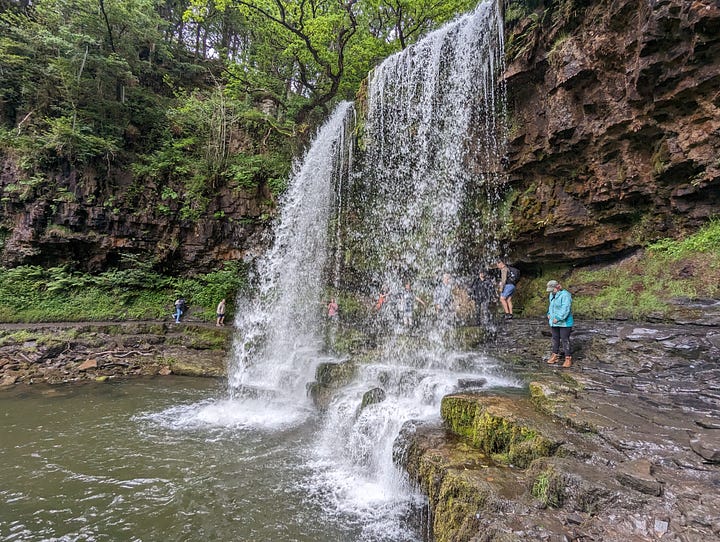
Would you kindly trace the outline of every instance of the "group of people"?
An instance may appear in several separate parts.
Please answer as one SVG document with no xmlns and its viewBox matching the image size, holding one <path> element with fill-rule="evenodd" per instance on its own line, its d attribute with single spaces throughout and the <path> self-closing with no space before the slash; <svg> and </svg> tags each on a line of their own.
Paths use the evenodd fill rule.
<svg viewBox="0 0 720 542">
<path fill-rule="evenodd" d="M 550 280 L 546 286 L 546 290 L 549 295 L 547 317 L 551 332 L 551 356 L 546 362 L 550 365 L 555 365 L 563 358 L 562 368 L 568 368 L 572 366 L 572 349 L 570 339 L 574 322 L 572 312 L 572 295 L 556 280 Z M 520 273 L 516 268 L 506 265 L 502 260 L 496 264 L 501 273 L 499 287 L 499 300 L 503 308 L 505 319 L 513 319 L 513 308 L 512 299 Z"/>
<path fill-rule="evenodd" d="M 187 304 L 184 298 L 181 297 L 176 299 L 174 303 L 175 310 L 173 314 L 176 323 L 180 323 L 182 317 L 188 310 Z M 226 302 L 226 298 L 221 299 L 216 308 L 216 326 L 221 327 L 225 325 L 224 318 L 225 320 Z"/>
<path fill-rule="evenodd" d="M 570 339 L 574 322 L 572 312 L 572 296 L 558 280 L 550 280 L 545 287 L 549 295 L 547 317 L 552 339 L 551 343 L 552 351 L 547 363 L 553 366 L 563 360 L 562 367 L 567 368 L 572 366 L 572 351 Z M 471 286 L 471 290 L 479 320 L 489 311 L 489 304 L 497 295 L 503 310 L 505 319 L 513 319 L 513 306 L 512 299 L 520 273 L 518 269 L 499 261 L 496 266 L 500 271 L 500 278 L 496 290 L 494 280 L 484 271 L 480 271 Z M 450 273 L 444 273 L 440 282 L 433 293 L 433 307 L 435 314 L 441 317 L 449 317 L 454 308 L 453 303 L 452 280 Z M 416 303 L 427 306 L 424 300 L 414 293 L 410 281 L 404 284 L 404 289 L 397 299 L 404 327 L 413 327 L 413 319 Z M 391 298 L 390 290 L 384 285 L 374 305 L 375 312 L 381 313 L 385 311 Z M 174 314 L 175 322 L 180 323 L 182 317 L 187 311 L 187 305 L 184 298 L 180 297 L 174 303 L 175 310 Z M 218 304 L 216 310 L 216 326 L 220 327 L 225 325 L 226 301 L 224 297 Z M 339 315 L 339 306 L 335 298 L 331 298 L 327 306 L 327 315 L 330 321 L 337 322 Z"/>
<path fill-rule="evenodd" d="M 572 312 L 572 295 L 556 280 L 550 280 L 545 287 L 549 295 L 547 317 L 552 339 L 551 343 L 552 351 L 547 363 L 553 365 L 562 361 L 562 367 L 567 368 L 572 366 L 572 351 L 570 339 L 574 323 Z M 513 304 L 512 300 L 520 274 L 519 269 L 508 265 L 503 261 L 498 261 L 496 265 L 501 274 L 497 283 L 490 277 L 488 272 L 481 270 L 473 281 L 470 288 L 475 305 L 478 323 L 486 322 L 490 312 L 490 305 L 494 299 L 498 299 L 503 309 L 505 319 L 513 319 Z M 453 310 L 452 278 L 449 273 L 444 273 L 439 285 L 435 289 L 433 296 L 434 313 L 441 317 L 448 317 Z M 413 327 L 413 316 L 417 302 L 426 307 L 425 301 L 414 293 L 410 282 L 405 282 L 404 289 L 399 295 L 394 296 L 405 327 Z M 382 314 L 386 311 L 391 299 L 391 294 L 387 286 L 383 286 L 374 304 L 374 309 L 377 314 Z M 328 319 L 338 321 L 339 308 L 335 298 L 331 298 L 327 308 Z"/>
</svg>

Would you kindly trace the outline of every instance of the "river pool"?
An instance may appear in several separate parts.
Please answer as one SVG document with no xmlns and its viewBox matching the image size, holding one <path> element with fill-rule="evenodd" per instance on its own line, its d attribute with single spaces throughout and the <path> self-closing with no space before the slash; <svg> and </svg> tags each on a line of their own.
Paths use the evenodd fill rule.
<svg viewBox="0 0 720 542">
<path fill-rule="evenodd" d="M 382 489 L 354 481 L 343 488 L 343 480 L 312 453 L 319 420 L 310 412 L 301 420 L 284 420 L 282 414 L 269 411 L 249 411 L 255 407 L 228 398 L 224 387 L 214 380 L 175 377 L 47 387 L 29 386 L 0 391 L 0 541 L 209 541 L 407 541 L 420 539 L 410 520 L 422 506 L 422 497 L 382 495 Z M 253 418 L 262 419 L 262 424 L 253 424 Z"/>
</svg>

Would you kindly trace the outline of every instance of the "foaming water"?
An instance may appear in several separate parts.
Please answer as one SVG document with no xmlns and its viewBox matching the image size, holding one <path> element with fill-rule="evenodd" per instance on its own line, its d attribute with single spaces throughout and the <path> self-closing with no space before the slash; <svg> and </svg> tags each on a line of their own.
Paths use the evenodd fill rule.
<svg viewBox="0 0 720 542">
<path fill-rule="evenodd" d="M 305 402 L 305 389 L 307 382 L 313 379 L 315 365 L 323 361 L 322 314 L 323 310 L 322 297 L 327 278 L 324 273 L 330 251 L 329 223 L 337 214 L 341 180 L 345 178 L 350 162 L 347 135 L 353 105 L 344 101 L 318 132 L 303 161 L 295 165 L 287 193 L 281 203 L 281 213 L 274 229 L 275 238 L 271 250 L 257 265 L 257 288 L 253 297 L 240 299 L 235 324 L 238 330 L 229 371 L 229 387 L 234 396 L 265 396 L 277 408 L 286 404 L 285 397 L 297 404 Z"/>
<path fill-rule="evenodd" d="M 268 403 L 264 400 L 229 398 L 219 399 L 211 399 L 197 403 L 175 406 L 149 417 L 155 423 L 177 430 L 191 430 L 211 428 L 239 430 L 265 430 L 276 431 L 294 427 L 302 423 L 315 412 L 310 409 L 300 410 L 293 404 L 280 405 L 275 409 L 268 409 Z"/>
<path fill-rule="evenodd" d="M 497 2 L 484 2 L 475 10 L 427 36 L 415 45 L 383 62 L 372 75 L 368 89 L 367 120 L 364 130 L 365 154 L 353 187 L 359 201 L 353 230 L 347 233 L 360 262 L 373 262 L 364 293 L 371 297 L 383 290 L 391 295 L 376 319 L 378 349 L 358 367 L 354 381 L 337 393 L 327 410 L 314 452 L 317 464 L 326 467 L 326 483 L 334 488 L 339 508 L 376 511 L 367 525 L 370 530 L 395 523 L 396 532 L 403 532 L 399 516 L 416 512 L 423 499 L 393 461 L 393 453 L 404 425 L 410 422 L 438 422 L 441 398 L 460 389 L 462 382 L 482 382 L 484 388 L 521 386 L 516 378 L 502 376 L 493 359 L 478 352 L 463 352 L 453 339 L 453 330 L 461 321 L 458 308 L 470 259 L 474 266 L 491 264 L 497 257 L 498 187 L 502 184 L 501 161 L 504 154 L 504 91 L 496 78 L 503 64 L 502 20 Z M 369 393 L 374 399 L 362 407 Z"/>
<path fill-rule="evenodd" d="M 462 278 L 498 259 L 499 191 L 506 135 L 504 89 L 496 77 L 503 69 L 502 19 L 498 1 L 485 1 L 473 12 L 461 17 L 380 64 L 370 78 L 360 152 L 354 149 L 354 106 L 342 102 L 318 132 L 303 161 L 296 166 L 275 227 L 273 247 L 257 266 L 257 294 L 239 302 L 237 333 L 229 377 L 230 399 L 202 406 L 188 416 L 192 423 L 283 432 L 311 422 L 316 432 L 302 459 L 313 475 L 302 488 L 325 505 L 326 513 L 357 517 L 362 540 L 416 540 L 419 534 L 408 523 L 425 502 L 392 459 L 403 425 L 415 422 L 438 422 L 441 397 L 462 388 L 462 381 L 483 382 L 484 387 L 520 385 L 515 379 L 501 376 L 493 359 L 476 352 L 464 352 L 453 338 L 455 329 L 466 317 L 460 309 L 467 287 Z M 342 363 L 325 353 L 335 338 L 336 324 L 325 325 L 324 310 L 330 293 L 341 292 L 355 299 L 369 299 L 383 289 L 390 299 L 372 324 L 377 347 L 359 363 L 351 382 L 337 391 L 323 415 L 315 415 L 305 390 L 319 364 Z"/>
</svg>

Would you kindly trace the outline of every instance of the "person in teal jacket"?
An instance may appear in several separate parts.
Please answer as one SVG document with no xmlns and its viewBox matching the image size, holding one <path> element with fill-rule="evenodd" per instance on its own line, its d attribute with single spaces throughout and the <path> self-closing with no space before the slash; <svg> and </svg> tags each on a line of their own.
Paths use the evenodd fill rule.
<svg viewBox="0 0 720 542">
<path fill-rule="evenodd" d="M 552 280 L 547 283 L 546 291 L 549 292 L 549 306 L 547 314 L 549 324 L 551 328 L 552 338 L 552 354 L 547 363 L 552 365 L 558 362 L 560 357 L 561 347 L 565 357 L 562 367 L 566 368 L 572 366 L 572 354 L 570 340 L 570 336 L 574 322 L 572 312 L 572 297 L 570 293 L 562 287 L 559 281 Z"/>
</svg>

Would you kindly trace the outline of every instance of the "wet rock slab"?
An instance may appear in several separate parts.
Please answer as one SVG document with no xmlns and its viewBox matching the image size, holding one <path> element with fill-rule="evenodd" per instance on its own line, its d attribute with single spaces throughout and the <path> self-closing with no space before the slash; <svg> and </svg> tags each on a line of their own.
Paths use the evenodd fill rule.
<svg viewBox="0 0 720 542">
<path fill-rule="evenodd" d="M 176 325 L 160 322 L 120 322 L 114 323 L 38 324 L 30 325 L 0 324 L 0 387 L 22 384 L 48 383 L 54 384 L 85 380 L 103 381 L 107 378 L 172 374 L 193 376 L 224 377 L 226 372 L 226 354 L 230 339 L 230 329 L 195 323 Z"/>
<path fill-rule="evenodd" d="M 508 369 L 522 376 L 528 384 L 527 398 L 498 397 L 488 393 L 464 392 L 452 400 L 476 405 L 444 411 L 446 421 L 444 427 L 416 427 L 407 459 L 409 473 L 431 495 L 437 494 L 449 474 L 462 468 L 462 479 L 484 480 L 486 497 L 464 520 L 440 507 L 431 513 L 436 540 L 581 540 L 625 542 L 629 540 L 720 541 L 720 351 L 715 327 L 703 325 L 671 325 L 624 322 L 579 322 L 573 335 L 575 363 L 570 370 L 547 366 L 550 335 L 544 322 L 517 320 L 500 325 L 495 343 L 487 345 L 488 353 L 506 361 Z M 482 432 L 478 412 L 490 413 L 502 421 L 493 422 L 496 429 L 516 426 L 519 433 L 542 435 L 554 444 L 543 454 L 532 455 L 527 462 L 507 462 L 509 449 L 492 448 L 499 439 L 477 438 Z M 486 457 L 485 462 L 463 463 L 462 452 L 470 448 Z M 437 468 L 422 467 L 432 460 Z"/>
</svg>

